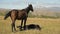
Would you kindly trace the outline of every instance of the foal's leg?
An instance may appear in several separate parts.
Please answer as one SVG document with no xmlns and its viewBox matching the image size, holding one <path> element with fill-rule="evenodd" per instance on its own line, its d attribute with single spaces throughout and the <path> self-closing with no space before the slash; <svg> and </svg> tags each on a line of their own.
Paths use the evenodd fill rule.
<svg viewBox="0 0 60 34">
<path fill-rule="evenodd" d="M 24 22 L 24 30 L 26 30 L 26 20 L 28 19 L 25 19 Z"/>
<path fill-rule="evenodd" d="M 10 15 L 12 22 L 12 32 L 14 28 L 15 32 L 16 30 L 15 25 L 16 17 L 16 11 L 12 10 L 14 11 L 11 11 L 11 17 Z"/>
<path fill-rule="evenodd" d="M 21 21 L 21 28 L 19 29 L 23 30 L 22 29 L 23 25 L 22 27 L 23 23 L 23 18 Z"/>
<path fill-rule="evenodd" d="M 16 31 L 15 25 L 15 21 L 16 20 L 12 21 L 12 33 L 14 29 Z"/>
</svg>

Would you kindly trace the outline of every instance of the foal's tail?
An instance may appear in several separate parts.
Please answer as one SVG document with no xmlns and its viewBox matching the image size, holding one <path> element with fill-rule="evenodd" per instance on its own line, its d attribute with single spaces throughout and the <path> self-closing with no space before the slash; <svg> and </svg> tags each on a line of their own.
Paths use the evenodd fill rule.
<svg viewBox="0 0 60 34">
<path fill-rule="evenodd" d="M 10 11 L 5 15 L 4 20 L 8 18 L 11 14 L 11 11 Z"/>
</svg>

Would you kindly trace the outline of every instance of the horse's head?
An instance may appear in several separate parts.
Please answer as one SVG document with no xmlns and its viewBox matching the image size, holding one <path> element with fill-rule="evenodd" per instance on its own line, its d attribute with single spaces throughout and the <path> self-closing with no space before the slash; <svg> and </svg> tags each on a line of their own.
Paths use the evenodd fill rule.
<svg viewBox="0 0 60 34">
<path fill-rule="evenodd" d="M 33 13 L 33 8 L 32 4 L 29 4 L 29 8 Z"/>
</svg>

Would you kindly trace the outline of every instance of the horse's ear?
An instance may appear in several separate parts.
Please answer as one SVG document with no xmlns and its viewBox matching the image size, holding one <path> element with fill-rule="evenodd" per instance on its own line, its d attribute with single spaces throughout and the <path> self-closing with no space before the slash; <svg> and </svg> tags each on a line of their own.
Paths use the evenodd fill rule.
<svg viewBox="0 0 60 34">
<path fill-rule="evenodd" d="M 27 4 L 30 6 L 32 6 L 32 4 Z"/>
</svg>

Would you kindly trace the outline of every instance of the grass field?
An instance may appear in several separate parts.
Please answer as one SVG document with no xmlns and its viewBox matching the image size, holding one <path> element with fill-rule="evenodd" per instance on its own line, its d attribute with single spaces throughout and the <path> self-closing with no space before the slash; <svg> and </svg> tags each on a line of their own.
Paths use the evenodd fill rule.
<svg viewBox="0 0 60 34">
<path fill-rule="evenodd" d="M 60 19 L 56 19 L 46 18 L 28 18 L 27 23 L 28 24 L 37 24 L 43 29 L 39 30 L 34 29 L 36 30 L 31 30 L 19 31 L 18 27 L 17 29 L 16 27 L 17 31 L 18 32 L 12 32 L 11 29 L 11 19 L 9 18 L 6 20 L 2 19 L 4 18 L 4 16 L 0 16 L 0 34 L 60 34 Z M 17 20 L 16 22 L 16 26 L 19 26 L 20 24 L 20 20 Z"/>
</svg>

